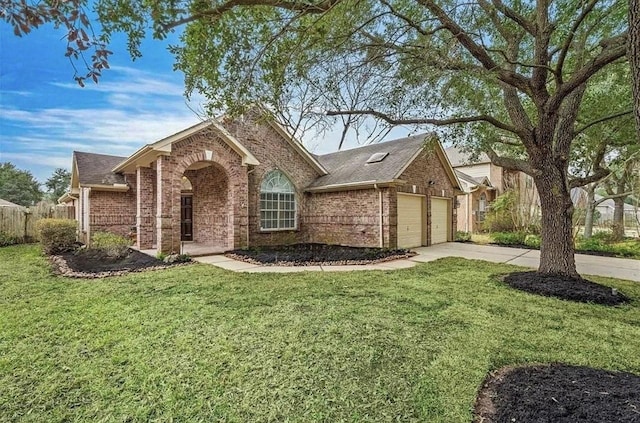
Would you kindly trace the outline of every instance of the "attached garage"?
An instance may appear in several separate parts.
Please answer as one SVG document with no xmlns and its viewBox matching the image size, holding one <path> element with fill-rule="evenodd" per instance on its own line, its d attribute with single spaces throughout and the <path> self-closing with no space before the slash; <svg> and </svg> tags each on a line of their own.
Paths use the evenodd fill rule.
<svg viewBox="0 0 640 423">
<path fill-rule="evenodd" d="M 433 197 L 430 199 L 431 203 L 431 245 L 435 244 L 447 242 L 448 238 L 450 217 L 450 200 L 443 198 L 435 198 Z"/>
<path fill-rule="evenodd" d="M 410 248 L 422 246 L 424 244 L 423 239 L 425 215 L 423 208 L 425 196 L 421 195 L 400 194 L 400 192 L 397 197 L 397 230 L 398 248 Z"/>
</svg>

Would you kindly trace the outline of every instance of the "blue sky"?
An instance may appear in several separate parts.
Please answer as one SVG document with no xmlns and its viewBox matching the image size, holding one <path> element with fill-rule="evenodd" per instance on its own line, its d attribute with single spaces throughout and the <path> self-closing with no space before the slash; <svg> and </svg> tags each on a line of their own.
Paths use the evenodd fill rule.
<svg viewBox="0 0 640 423">
<path fill-rule="evenodd" d="M 109 47 L 114 53 L 110 59 L 111 69 L 104 72 L 99 84 L 88 82 L 83 89 L 73 79 L 73 68 L 64 54 L 66 47 L 64 32 L 48 26 L 42 27 L 21 38 L 14 36 L 11 27 L 3 22 L 0 26 L 0 162 L 10 161 L 19 168 L 29 170 L 42 184 L 58 166 L 70 169 L 73 150 L 128 156 L 144 144 L 156 141 L 194 124 L 201 120 L 197 112 L 202 110 L 200 96 L 194 96 L 188 105 L 184 95 L 183 74 L 172 71 L 173 57 L 166 49 L 169 42 L 149 39 L 142 46 L 143 57 L 134 61 L 128 55 L 124 38 L 114 37 Z M 335 134 L 328 133 L 320 144 L 317 140 L 306 143 L 310 151 L 323 154 L 337 149 L 337 129 Z"/>
</svg>

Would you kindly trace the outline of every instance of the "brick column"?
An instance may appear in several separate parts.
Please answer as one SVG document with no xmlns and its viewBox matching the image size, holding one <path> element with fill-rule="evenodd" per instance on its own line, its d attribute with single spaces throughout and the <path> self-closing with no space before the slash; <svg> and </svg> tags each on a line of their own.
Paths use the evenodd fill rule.
<svg viewBox="0 0 640 423">
<path fill-rule="evenodd" d="M 157 247 L 158 251 L 164 253 L 179 252 L 180 246 L 180 238 L 174 236 L 173 195 L 173 184 L 174 186 L 172 167 L 168 157 L 166 156 L 159 156 L 157 160 L 156 175 L 156 184 L 157 188 L 156 199 L 156 215 Z M 174 218 L 179 222 L 180 216 Z M 177 209 L 180 213 L 179 203 Z M 178 234 L 179 236 L 179 224 L 178 222 Z"/>
<path fill-rule="evenodd" d="M 137 210 L 136 215 L 137 247 L 140 249 L 148 249 L 152 248 L 153 242 L 153 222 L 155 207 L 153 196 L 153 186 L 155 182 L 155 172 L 152 168 L 138 167 L 136 172 L 137 182 L 137 191 L 136 200 Z"/>
</svg>

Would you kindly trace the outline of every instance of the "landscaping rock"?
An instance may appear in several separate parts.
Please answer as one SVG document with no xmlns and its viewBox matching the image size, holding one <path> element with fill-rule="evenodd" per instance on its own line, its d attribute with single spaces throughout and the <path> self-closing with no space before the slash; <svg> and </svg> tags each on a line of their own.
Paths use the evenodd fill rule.
<svg viewBox="0 0 640 423">
<path fill-rule="evenodd" d="M 339 265 L 370 264 L 411 257 L 417 254 L 405 249 L 398 249 L 394 250 L 378 248 L 365 248 L 323 244 L 310 243 L 281 246 L 272 246 L 230 251 L 225 255 L 236 260 L 244 261 L 249 263 L 263 265 L 294 266 L 323 265 Z"/>
<path fill-rule="evenodd" d="M 128 254 L 121 258 L 112 257 L 102 250 L 90 249 L 78 249 L 80 250 L 59 255 L 49 256 L 55 272 L 64 276 L 78 278 L 101 278 L 113 276 L 118 276 L 133 272 L 162 269 L 185 263 L 167 263 L 133 249 L 129 249 Z"/>
</svg>

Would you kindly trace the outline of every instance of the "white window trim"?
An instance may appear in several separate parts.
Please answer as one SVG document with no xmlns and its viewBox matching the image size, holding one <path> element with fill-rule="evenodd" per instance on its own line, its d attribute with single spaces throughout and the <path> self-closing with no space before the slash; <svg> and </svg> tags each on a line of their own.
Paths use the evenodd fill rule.
<svg viewBox="0 0 640 423">
<path fill-rule="evenodd" d="M 266 172 L 263 178 L 260 187 L 258 198 L 258 215 L 260 230 L 260 232 L 271 232 L 294 231 L 298 230 L 298 207 L 297 194 L 295 190 L 295 187 L 288 176 L 283 172 L 277 169 Z M 277 210 L 273 209 L 262 209 L 262 194 L 277 194 L 278 196 L 282 194 L 289 194 L 293 195 L 293 200 L 294 224 L 292 227 L 280 228 L 264 228 L 263 226 L 262 211 L 274 211 L 278 213 L 278 217 L 275 223 L 280 224 L 280 219 L 279 215 L 281 211 L 280 206 L 280 198 L 276 201 L 278 208 Z M 263 191 L 262 186 L 267 179 L 273 172 L 277 172 L 288 181 L 292 188 L 292 192 L 275 192 Z"/>
</svg>

